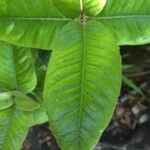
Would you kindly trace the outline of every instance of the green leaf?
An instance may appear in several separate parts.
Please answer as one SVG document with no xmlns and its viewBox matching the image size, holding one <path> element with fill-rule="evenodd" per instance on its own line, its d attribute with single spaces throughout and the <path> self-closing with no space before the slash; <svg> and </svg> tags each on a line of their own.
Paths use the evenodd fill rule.
<svg viewBox="0 0 150 150">
<path fill-rule="evenodd" d="M 99 22 L 91 21 L 84 25 L 81 25 L 75 22 L 72 22 L 66 25 L 61 31 L 55 44 L 55 47 L 53 52 L 51 58 L 46 76 L 44 91 L 44 101 L 50 124 L 51 128 L 57 139 L 59 144 L 63 150 L 91 150 L 98 141 L 100 136 L 104 130 L 111 118 L 114 109 L 116 104 L 119 93 L 121 81 L 121 64 L 119 51 L 115 40 L 111 33 Z"/>
<path fill-rule="evenodd" d="M 123 64 L 122 67 L 123 70 L 126 70 L 131 68 L 135 65 L 131 64 Z"/>
<path fill-rule="evenodd" d="M 15 105 L 16 109 L 24 111 L 32 111 L 40 107 L 40 104 L 36 102 L 31 98 L 28 96 L 18 91 L 15 91 L 12 93 L 14 97 Z"/>
<path fill-rule="evenodd" d="M 24 48 L 18 48 L 4 42 L 0 42 L 0 89 L 3 90 L 20 90 L 26 93 L 30 92 L 31 91 L 35 88 L 37 82 L 36 80 L 36 76 L 34 66 L 32 60 L 31 52 L 30 49 Z"/>
<path fill-rule="evenodd" d="M 72 18 L 78 17 L 80 14 L 80 1 L 78 0 L 52 0 L 53 3 L 64 16 Z"/>
<path fill-rule="evenodd" d="M 142 91 L 140 89 L 132 80 L 127 77 L 128 76 L 123 75 L 122 80 L 123 78 L 123 82 L 133 89 L 135 91 L 141 94 L 142 95 L 143 95 Z"/>
<path fill-rule="evenodd" d="M 41 105 L 41 107 L 34 110 L 33 113 L 33 121 L 34 121 L 32 125 L 33 127 L 33 125 L 42 124 L 48 122 L 48 117 L 46 113 L 45 107 Z"/>
<path fill-rule="evenodd" d="M 100 12 L 103 8 L 106 3 L 106 0 L 52 0 L 54 5 L 58 8 L 61 13 L 65 15 L 64 16 L 72 18 L 76 18 L 79 17 L 81 12 L 84 11 L 85 15 L 89 15 L 94 16 Z"/>
<path fill-rule="evenodd" d="M 102 10 L 106 3 L 106 0 L 82 0 L 83 2 L 83 4 L 84 10 L 87 15 L 94 16 L 98 14 L 98 12 L 99 14 L 101 10 Z"/>
<path fill-rule="evenodd" d="M 15 0 L 11 1 L 5 0 L 0 0 L 0 40 L 9 42 L 17 45 L 23 47 L 29 47 L 47 49 L 52 49 L 53 47 L 53 43 L 59 31 L 62 27 L 69 19 L 64 18 L 53 5 L 51 1 L 49 0 Z"/>
<path fill-rule="evenodd" d="M 5 93 L 0 93 L 0 111 L 6 109 L 10 107 L 14 104 L 14 101 L 12 99 L 12 94 L 9 92 L 3 92 Z"/>
<path fill-rule="evenodd" d="M 42 106 L 37 108 L 37 104 L 39 106 L 39 104 L 34 102 L 34 110 L 33 107 L 33 101 L 31 98 L 27 100 L 27 98 L 23 99 L 23 96 L 19 96 L 22 98 L 20 99 L 18 95 L 22 95 L 18 92 L 13 93 L 9 92 L 3 92 L 5 93 L 0 93 L 0 138 L 0 149 L 5 150 L 18 150 L 20 149 L 27 134 L 29 127 L 30 127 L 36 124 L 40 124 L 45 122 L 48 120 L 47 117 L 45 110 Z M 26 107 L 26 105 L 29 100 L 31 101 L 30 104 L 31 102 L 30 111 L 29 108 L 25 109 Z M 20 104 L 23 103 L 25 104 L 24 109 L 19 109 L 22 108 L 24 107 Z M 16 100 L 13 99 L 14 95 L 18 98 L 18 100 L 14 99 Z M 8 102 L 10 103 L 5 103 Z M 32 110 L 31 108 L 32 105 Z M 22 111 L 25 110 L 27 111 Z"/>
<path fill-rule="evenodd" d="M 43 123 L 43 121 L 45 122 L 44 118 L 40 118 L 38 115 L 45 117 L 45 112 L 41 111 L 40 108 L 37 112 L 36 110 L 36 116 L 38 116 L 39 117 L 35 119 L 35 112 L 31 112 L 21 111 L 14 108 L 16 107 L 11 107 L 11 108 L 3 110 L 0 111 L 0 149 L 7 150 L 19 150 L 21 147 L 25 138 L 27 135 L 29 127 L 30 127 L 38 123 Z"/>
<path fill-rule="evenodd" d="M 150 41 L 150 10 L 149 8 L 150 4 L 150 0 L 127 0 L 129 1 L 123 0 L 108 0 L 103 10 L 96 19 L 101 21 L 106 27 L 112 31 L 117 38 L 119 45 L 133 45 L 149 43 Z"/>
</svg>

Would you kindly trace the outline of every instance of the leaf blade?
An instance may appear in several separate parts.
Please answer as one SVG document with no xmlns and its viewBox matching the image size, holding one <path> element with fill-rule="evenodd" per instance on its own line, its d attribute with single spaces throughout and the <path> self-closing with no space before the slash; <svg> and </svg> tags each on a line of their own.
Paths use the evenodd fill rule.
<svg viewBox="0 0 150 150">
<path fill-rule="evenodd" d="M 65 149 L 78 150 L 80 149 L 85 150 L 89 150 L 93 148 L 110 119 L 113 110 L 115 106 L 117 97 L 119 93 L 119 89 L 121 80 L 121 73 L 120 56 L 118 51 L 115 50 L 119 48 L 118 47 L 114 39 L 108 30 L 101 24 L 97 22 L 89 22 L 83 27 L 77 23 L 72 22 L 65 26 L 61 32 L 55 46 L 48 69 L 45 85 L 44 92 L 44 101 L 48 115 L 51 127 L 62 149 L 67 150 Z M 111 69 L 111 75 L 119 76 L 112 80 L 112 76 L 109 75 Z M 103 85 L 107 90 L 108 93 L 101 89 Z M 111 65 L 112 60 L 116 67 L 112 68 Z M 103 100 L 106 99 L 112 104 L 109 104 Z M 106 37 L 101 38 L 104 35 L 108 35 L 107 39 Z M 107 46 L 103 43 L 109 42 Z M 114 56 L 111 56 L 110 53 L 113 53 Z M 107 76 L 110 80 L 108 82 Z M 109 100 L 113 97 L 112 101 Z M 105 113 L 104 117 L 101 116 Z M 97 99 L 103 99 L 102 101 Z M 103 124 L 99 123 L 103 121 Z M 109 108 L 109 111 L 106 109 Z M 107 94 L 109 95 L 107 98 Z"/>
<path fill-rule="evenodd" d="M 83 2 L 84 10 L 87 15 L 94 16 L 98 14 L 98 12 L 99 14 L 101 10 L 102 10 L 106 3 L 106 0 L 83 0 Z"/>
<path fill-rule="evenodd" d="M 27 135 L 28 131 L 31 126 L 43 123 L 47 121 L 45 115 L 46 117 L 45 111 L 44 113 L 43 109 L 38 109 L 30 112 L 22 111 L 15 109 L 15 107 L 13 106 L 8 109 L 2 110 L 0 112 L 0 149 L 7 149 L 12 150 L 16 149 L 16 150 L 21 148 L 24 140 Z M 39 118 L 34 118 L 37 117 Z M 39 116 L 37 115 L 41 115 Z M 41 116 L 41 118 L 39 117 Z"/>
<path fill-rule="evenodd" d="M 97 15 L 100 17 L 96 18 L 105 24 L 110 31 L 112 31 L 118 40 L 119 45 L 138 45 L 145 44 L 150 42 L 150 9 L 149 11 L 150 1 L 148 0 L 143 0 L 139 1 L 135 0 L 130 0 L 127 2 L 124 0 L 121 1 L 117 0 L 111 0 L 107 1 L 106 5 L 103 10 L 101 14 Z"/>
<path fill-rule="evenodd" d="M 48 50 L 53 48 L 53 42 L 59 31 L 68 19 L 64 18 L 53 5 L 51 1 L 49 0 L 43 0 L 45 1 L 37 0 L 16 0 L 14 1 L 0 0 L 0 40 L 3 41 L 9 42 L 22 47 L 30 47 L 35 48 L 48 49 Z"/>
<path fill-rule="evenodd" d="M 0 105 L 1 103 L 0 110 L 0 149 L 10 149 L 8 150 L 20 149 L 26 136 L 28 132 L 28 130 L 31 126 L 47 122 L 47 116 L 44 108 L 37 103 L 32 100 L 31 98 L 27 100 L 27 98 L 23 99 L 20 95 L 20 92 L 19 95 L 15 93 L 15 95 L 17 95 L 18 100 L 14 99 L 13 100 L 14 94 L 13 92 L 2 92 L 4 93 L 0 93 Z M 32 108 L 27 108 L 23 106 L 22 107 L 21 101 L 25 104 L 30 102 L 27 101 L 31 101 Z M 21 106 L 21 107 L 18 108 L 18 106 Z M 21 99 L 19 99 L 20 97 L 21 97 Z"/>
<path fill-rule="evenodd" d="M 35 69 L 32 61 L 31 52 L 29 49 L 23 48 L 18 48 L 14 47 L 11 45 L 4 42 L 0 42 L 0 88 L 3 90 L 13 90 L 17 89 L 26 93 L 27 93 L 31 91 L 35 88 L 37 80 L 36 78 Z"/>
</svg>

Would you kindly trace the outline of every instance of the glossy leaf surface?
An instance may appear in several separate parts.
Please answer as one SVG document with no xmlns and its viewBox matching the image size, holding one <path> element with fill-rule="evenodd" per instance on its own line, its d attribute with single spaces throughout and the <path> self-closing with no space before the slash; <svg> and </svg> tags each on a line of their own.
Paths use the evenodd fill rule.
<svg viewBox="0 0 150 150">
<path fill-rule="evenodd" d="M 83 7 L 85 8 L 83 8 L 85 12 L 86 15 L 94 16 L 98 14 L 98 12 L 99 14 L 101 10 L 102 10 L 106 3 L 106 0 L 82 0 L 83 2 Z"/>
<path fill-rule="evenodd" d="M 24 92 L 27 93 L 31 91 L 35 88 L 36 84 L 36 76 L 34 67 L 32 59 L 30 50 L 25 48 L 18 48 L 14 47 L 11 45 L 4 42 L 0 42 L 0 89 L 3 90 L 19 90 Z"/>
<path fill-rule="evenodd" d="M 79 16 L 80 14 L 80 0 L 52 0 L 53 3 L 64 16 L 71 18 L 75 18 Z"/>
<path fill-rule="evenodd" d="M 10 107 L 14 104 L 14 101 L 11 99 L 12 95 L 10 92 L 6 92 L 4 93 L 0 93 L 0 111 L 6 109 Z"/>
<path fill-rule="evenodd" d="M 46 77 L 45 83 L 44 96 L 44 100 L 50 123 L 51 128 L 57 139 L 60 145 L 63 150 L 91 150 L 97 142 L 100 136 L 107 125 L 110 119 L 116 103 L 119 92 L 121 80 L 121 65 L 120 56 L 116 42 L 111 34 L 102 24 L 98 22 L 93 21 L 83 25 L 81 25 L 75 22 L 71 22 L 65 26 L 60 33 L 55 45 L 55 48 L 53 52 Z"/>
<path fill-rule="evenodd" d="M 149 43 L 150 41 L 150 8 L 149 10 L 150 4 L 150 0 L 124 0 L 108 0 L 103 10 L 99 15 L 97 19 L 98 20 L 105 24 L 110 31 L 114 33 L 114 34 L 117 38 L 119 45 L 133 45 Z"/>
<path fill-rule="evenodd" d="M 37 0 L 15 0 L 11 1 L 7 0 L 0 0 L 0 40 L 10 42 L 19 46 L 32 47 L 37 48 L 52 49 L 53 47 L 53 42 L 57 34 L 66 21 L 54 6 L 50 0 L 43 0 L 45 1 Z"/>
<path fill-rule="evenodd" d="M 27 135 L 29 127 L 34 126 L 32 125 L 43 123 L 46 121 L 47 121 L 46 114 L 43 108 L 41 107 L 34 109 L 32 110 L 34 111 L 22 111 L 15 106 L 17 102 L 12 99 L 12 97 L 10 98 L 9 96 L 9 102 L 13 102 L 8 106 L 6 102 L 8 102 L 8 97 L 5 95 L 10 95 L 7 93 L 0 93 L 0 104 L 5 104 L 5 109 L 0 109 L 0 149 L 5 150 L 19 150 L 21 147 L 24 140 Z M 25 99 L 20 99 L 20 101 L 25 101 Z M 3 95 L 3 101 L 1 98 Z M 6 99 L 4 99 L 4 94 L 5 96 Z M 36 105 L 38 105 L 37 103 Z M 17 105 L 18 107 L 18 104 Z M 37 117 L 38 116 L 40 117 Z"/>
<path fill-rule="evenodd" d="M 84 15 L 89 15 L 94 16 L 100 12 L 106 3 L 106 0 L 52 0 L 54 5 L 55 5 L 62 14 L 64 14 L 64 16 L 72 18 L 75 18 L 79 17 L 81 12 L 83 12 L 86 14 Z"/>
</svg>

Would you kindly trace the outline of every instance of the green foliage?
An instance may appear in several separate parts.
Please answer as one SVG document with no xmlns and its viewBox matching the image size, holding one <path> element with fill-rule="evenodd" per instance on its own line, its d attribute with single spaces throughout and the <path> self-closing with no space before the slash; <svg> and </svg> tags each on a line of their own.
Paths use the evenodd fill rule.
<svg viewBox="0 0 150 150">
<path fill-rule="evenodd" d="M 5 150 L 19 150 L 30 126 L 48 121 L 49 120 L 50 126 L 62 150 L 89 150 L 93 149 L 103 131 L 108 124 L 110 120 L 116 104 L 120 89 L 121 81 L 121 61 L 119 51 L 119 45 L 134 44 L 144 44 L 150 42 L 150 0 L 144 0 L 139 1 L 135 0 L 42 0 L 0 0 L 0 40 L 4 42 L 0 42 L 0 138 L 0 149 Z M 39 57 L 37 48 L 48 50 L 52 50 L 52 55 L 47 65 L 43 64 Z M 34 51 L 29 48 L 36 48 Z"/>
<path fill-rule="evenodd" d="M 142 91 L 140 89 L 132 80 L 127 77 L 128 76 L 123 75 L 122 79 L 124 83 L 128 85 L 130 87 L 135 91 L 141 94 L 142 95 L 143 95 Z"/>
<path fill-rule="evenodd" d="M 33 66 L 31 52 L 29 49 L 23 48 L 17 48 L 12 46 L 12 45 L 1 42 L 0 45 L 0 85 L 0 89 L 3 90 L 16 90 L 20 89 L 23 92 L 27 93 L 35 88 L 37 80 L 36 77 L 34 65 Z"/>
<path fill-rule="evenodd" d="M 117 101 L 117 97 L 119 96 L 119 92 L 121 80 L 121 64 L 119 51 L 115 41 L 112 34 L 100 23 L 96 21 L 89 21 L 85 26 L 81 26 L 81 25 L 75 22 L 68 23 L 61 31 L 56 42 L 47 73 L 45 83 L 44 96 L 44 100 L 46 104 L 46 108 L 51 126 L 51 127 L 59 142 L 62 148 L 66 150 L 73 149 L 81 149 L 81 150 L 93 148 L 93 143 L 98 140 L 100 135 L 106 126 L 110 119 L 111 114 L 113 113 L 114 107 Z M 101 38 L 104 34 L 107 38 Z M 113 62 L 114 67 L 110 64 Z M 109 45 L 104 44 L 109 42 Z M 85 146 L 85 142 L 87 143 Z"/>
<path fill-rule="evenodd" d="M 97 19 L 103 23 L 109 28 L 111 32 L 113 32 L 116 37 L 118 41 L 119 45 L 133 45 L 149 43 L 150 41 L 150 11 L 149 7 L 150 5 L 150 1 L 148 0 L 107 0 L 107 4 L 105 8 L 98 16 L 100 18 L 95 18 Z"/>
</svg>

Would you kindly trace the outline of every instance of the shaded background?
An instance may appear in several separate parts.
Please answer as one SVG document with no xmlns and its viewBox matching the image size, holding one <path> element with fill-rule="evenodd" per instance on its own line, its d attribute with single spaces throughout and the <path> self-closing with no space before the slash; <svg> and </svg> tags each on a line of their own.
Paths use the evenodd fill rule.
<svg viewBox="0 0 150 150">
<path fill-rule="evenodd" d="M 143 95 L 138 92 L 138 91 L 133 89 L 127 85 L 123 83 L 122 86 L 121 92 L 116 109 L 114 113 L 111 121 L 109 125 L 104 132 L 95 149 L 96 150 L 150 150 L 150 45 L 146 45 L 142 46 L 129 46 L 121 47 L 121 52 L 123 64 L 132 65 L 132 67 L 123 70 L 123 74 L 135 83 L 140 89 Z M 60 150 L 54 137 L 50 132 L 48 124 L 45 124 L 36 126 L 30 128 L 28 135 L 23 145 L 22 150 Z M 49 56 L 48 52 L 43 53 L 43 50 L 41 56 L 44 61 Z"/>
</svg>

